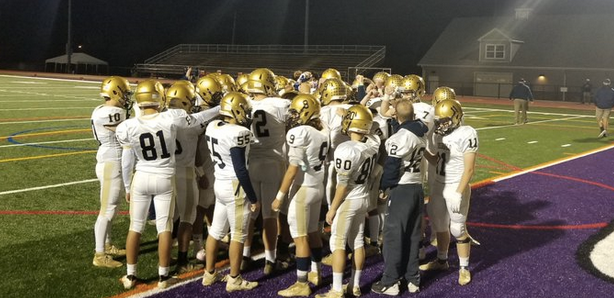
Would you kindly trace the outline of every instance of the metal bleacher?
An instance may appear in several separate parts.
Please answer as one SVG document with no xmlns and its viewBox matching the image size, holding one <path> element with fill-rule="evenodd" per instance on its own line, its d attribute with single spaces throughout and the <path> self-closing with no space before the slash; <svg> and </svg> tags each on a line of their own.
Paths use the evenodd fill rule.
<svg viewBox="0 0 614 298">
<path fill-rule="evenodd" d="M 209 72 L 220 70 L 225 73 L 235 74 L 240 72 L 249 73 L 255 68 L 266 67 L 278 74 L 290 77 L 295 70 L 308 70 L 316 72 L 320 72 L 328 68 L 336 68 L 344 75 L 348 74 L 349 69 L 377 67 L 382 62 L 385 56 L 385 46 L 356 45 L 313 45 L 309 46 L 299 45 L 239 45 L 217 44 L 179 44 L 150 58 L 139 64 L 135 64 L 134 71 L 137 76 L 148 76 L 172 78 L 182 76 L 188 66 Z"/>
</svg>

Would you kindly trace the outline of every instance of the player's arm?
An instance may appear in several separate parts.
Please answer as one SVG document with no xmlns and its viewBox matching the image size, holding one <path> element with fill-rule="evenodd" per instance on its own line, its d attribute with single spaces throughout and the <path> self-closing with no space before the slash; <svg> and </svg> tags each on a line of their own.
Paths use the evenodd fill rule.
<svg viewBox="0 0 614 298">
<path fill-rule="evenodd" d="M 469 188 L 469 183 L 474 175 L 476 157 L 477 153 L 475 152 L 466 152 L 463 156 L 463 160 L 464 168 L 458 188 L 457 187 L 457 192 L 461 194 L 465 191 L 468 186 Z"/>
<path fill-rule="evenodd" d="M 122 151 L 122 157 L 121 161 L 122 169 L 122 177 L 125 188 L 126 196 L 128 202 L 129 198 L 132 178 L 133 170 L 136 162 L 136 158 L 134 153 L 130 147 L 124 147 Z"/>
<path fill-rule="evenodd" d="M 326 215 L 326 219 L 327 223 L 332 224 L 332 222 L 340 205 L 341 205 L 347 196 L 349 192 L 348 187 L 349 181 L 351 178 L 351 170 L 346 170 L 342 168 L 346 163 L 352 163 L 352 161 L 346 159 L 336 155 L 335 159 L 335 166 L 337 173 L 337 185 L 333 199 L 330 206 L 329 210 Z M 338 149 L 345 149 L 343 148 L 337 148 L 337 151 L 342 151 Z M 345 162 L 340 162 L 343 160 Z"/>
<path fill-rule="evenodd" d="M 234 168 L 235 173 L 239 182 L 241 186 L 245 192 L 248 199 L 252 204 L 256 204 L 258 201 L 255 191 L 251 183 L 248 170 L 246 166 L 246 159 L 247 161 L 246 152 L 247 152 L 246 147 L 234 147 L 230 149 L 230 153 Z"/>
<path fill-rule="evenodd" d="M 388 155 L 385 161 L 383 172 L 381 179 L 380 186 L 380 191 L 386 191 L 398 185 L 398 183 L 402 175 L 402 154 L 406 149 L 397 142 L 393 136 L 387 140 L 386 145 L 386 150 Z"/>
</svg>

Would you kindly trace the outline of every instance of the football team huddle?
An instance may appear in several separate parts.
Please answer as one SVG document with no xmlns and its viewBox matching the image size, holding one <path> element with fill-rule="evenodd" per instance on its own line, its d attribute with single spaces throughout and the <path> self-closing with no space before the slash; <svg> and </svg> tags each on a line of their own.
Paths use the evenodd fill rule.
<svg viewBox="0 0 614 298">
<path fill-rule="evenodd" d="M 318 79 L 310 72 L 299 72 L 291 80 L 263 67 L 234 78 L 227 74 L 208 74 L 194 81 L 178 80 L 168 87 L 154 79 L 143 80 L 133 89 L 125 78 L 113 76 L 103 80 L 100 93 L 105 102 L 93 111 L 91 120 L 94 137 L 99 143 L 96 171 L 100 184 L 100 210 L 95 226 L 94 266 L 115 268 L 124 265 L 112 257 L 125 255 L 127 270 L 121 281 L 126 290 L 138 284 L 137 267 L 141 236 L 148 222 L 156 225 L 158 240 L 158 288 L 166 288 L 178 281 L 176 275 L 205 267 L 201 285 L 205 287 L 224 281 L 228 292 L 250 290 L 258 286 L 258 282 L 243 279 L 240 273 L 251 266 L 254 230 L 259 230 L 264 248 L 264 275 L 287 269 L 290 262 L 296 265 L 296 283 L 276 294 L 285 297 L 310 296 L 312 291 L 311 285 L 322 285 L 321 264 L 332 266 L 332 289 L 319 297 L 361 296 L 360 281 L 366 258 L 376 254 L 383 254 L 384 268 L 381 280 L 372 285 L 372 292 L 398 296 L 402 283 L 410 293 L 420 292 L 420 270 L 449 270 L 448 251 L 451 235 L 455 238 L 459 260 L 458 283 L 463 286 L 470 282 L 469 259 L 471 243 L 478 243 L 469 236 L 465 224 L 469 208 L 471 191 L 469 184 L 473 174 L 478 147 L 477 131 L 463 123 L 463 110 L 452 88 L 440 87 L 433 91 L 431 104 L 422 101 L 426 89 L 424 80 L 418 75 L 403 76 L 379 71 L 370 79 L 359 74 L 350 85 L 336 69 L 326 69 Z M 130 223 L 125 250 L 113 245 L 110 237 L 111 223 L 124 193 L 130 207 Z M 215 267 L 219 248 L 229 251 L 229 273 L 223 276 Z M 418 265 L 426 258 L 425 247 L 431 243 L 437 246 L 437 259 Z M 177 244 L 176 269 L 170 270 L 173 237 Z M 347 261 L 351 265 L 349 284 L 342 284 Z M 425 239 L 426 213 L 431 227 L 431 239 Z M 425 205 L 424 188 L 430 193 Z M 332 254 L 324 255 L 326 243 Z M 207 238 L 203 239 L 205 224 Z"/>
</svg>

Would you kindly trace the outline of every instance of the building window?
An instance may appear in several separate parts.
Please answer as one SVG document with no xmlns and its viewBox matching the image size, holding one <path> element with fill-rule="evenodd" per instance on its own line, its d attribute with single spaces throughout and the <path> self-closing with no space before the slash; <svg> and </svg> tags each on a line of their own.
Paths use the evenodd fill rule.
<svg viewBox="0 0 614 298">
<path fill-rule="evenodd" d="M 505 45 L 501 44 L 486 44 L 485 51 L 485 58 L 487 59 L 500 60 L 505 59 Z"/>
</svg>

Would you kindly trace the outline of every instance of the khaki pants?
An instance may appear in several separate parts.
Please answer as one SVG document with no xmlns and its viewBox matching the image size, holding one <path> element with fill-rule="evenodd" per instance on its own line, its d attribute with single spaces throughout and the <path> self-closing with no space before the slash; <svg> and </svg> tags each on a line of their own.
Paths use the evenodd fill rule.
<svg viewBox="0 0 614 298">
<path fill-rule="evenodd" d="M 527 120 L 528 100 L 516 98 L 514 100 L 514 106 L 515 124 L 523 124 L 527 122 Z"/>
</svg>

